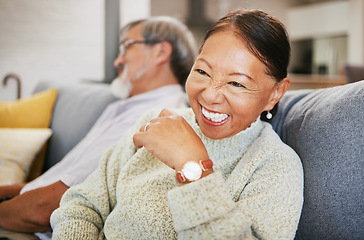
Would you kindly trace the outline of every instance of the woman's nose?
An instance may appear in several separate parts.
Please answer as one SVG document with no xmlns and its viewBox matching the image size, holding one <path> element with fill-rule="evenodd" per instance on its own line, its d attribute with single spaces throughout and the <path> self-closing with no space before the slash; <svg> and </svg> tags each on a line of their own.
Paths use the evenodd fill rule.
<svg viewBox="0 0 364 240">
<path fill-rule="evenodd" d="M 213 105 L 211 104 L 219 104 L 223 102 L 225 97 L 223 93 L 223 86 L 221 86 L 218 84 L 211 83 L 203 92 L 202 95 L 203 99 L 207 102 L 206 103 Z"/>
</svg>

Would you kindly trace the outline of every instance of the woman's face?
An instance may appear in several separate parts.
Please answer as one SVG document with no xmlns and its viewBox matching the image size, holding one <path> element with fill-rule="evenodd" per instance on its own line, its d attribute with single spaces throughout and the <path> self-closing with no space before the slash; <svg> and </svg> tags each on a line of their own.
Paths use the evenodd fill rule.
<svg viewBox="0 0 364 240">
<path fill-rule="evenodd" d="M 264 111 L 272 109 L 287 89 L 282 93 L 282 89 L 273 78 L 266 74 L 266 66 L 255 57 L 248 49 L 243 42 L 236 37 L 232 31 L 222 31 L 214 34 L 207 39 L 191 71 L 186 84 L 186 90 L 188 94 L 190 104 L 196 116 L 199 125 L 205 136 L 214 139 L 218 139 L 230 137 L 249 127 L 260 115 Z"/>
</svg>

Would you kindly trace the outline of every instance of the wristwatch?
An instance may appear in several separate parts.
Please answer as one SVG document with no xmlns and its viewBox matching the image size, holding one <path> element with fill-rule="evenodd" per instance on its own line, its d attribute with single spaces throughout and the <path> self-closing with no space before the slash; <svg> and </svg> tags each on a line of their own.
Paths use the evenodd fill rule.
<svg viewBox="0 0 364 240">
<path fill-rule="evenodd" d="M 195 181 L 201 178 L 203 173 L 204 172 L 213 167 L 213 162 L 209 159 L 205 160 L 202 160 L 198 162 L 194 161 L 190 161 L 186 162 L 181 170 L 177 172 L 176 177 L 177 181 L 180 183 L 190 182 Z"/>
</svg>

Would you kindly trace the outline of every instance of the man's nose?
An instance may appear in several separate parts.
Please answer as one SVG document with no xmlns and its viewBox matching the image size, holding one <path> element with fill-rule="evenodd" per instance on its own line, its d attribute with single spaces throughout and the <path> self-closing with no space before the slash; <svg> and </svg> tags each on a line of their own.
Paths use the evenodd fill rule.
<svg viewBox="0 0 364 240">
<path fill-rule="evenodd" d="M 118 68 L 122 66 L 123 65 L 123 61 L 122 56 L 118 56 L 114 61 L 114 67 Z"/>
</svg>

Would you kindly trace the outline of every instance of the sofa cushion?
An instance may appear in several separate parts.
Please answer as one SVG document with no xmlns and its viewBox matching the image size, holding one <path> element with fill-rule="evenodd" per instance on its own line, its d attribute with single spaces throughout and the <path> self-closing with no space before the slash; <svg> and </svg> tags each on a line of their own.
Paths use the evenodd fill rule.
<svg viewBox="0 0 364 240">
<path fill-rule="evenodd" d="M 293 106 L 310 92 L 315 91 L 311 89 L 303 89 L 301 90 L 295 90 L 287 91 L 279 103 L 277 111 L 273 118 L 270 122 L 273 128 L 281 137 L 282 139 L 282 133 L 281 135 L 283 123 L 288 113 Z"/>
<path fill-rule="evenodd" d="M 0 128 L 0 185 L 10 185 L 24 182 L 27 177 L 34 159 L 37 154 L 51 135 L 52 131 L 48 128 Z"/>
<path fill-rule="evenodd" d="M 54 107 L 52 120 L 50 125 L 53 133 L 49 141 L 47 150 L 44 170 L 48 169 L 62 159 L 66 153 L 72 149 L 87 133 L 104 110 L 108 104 L 116 100 L 118 100 L 111 94 L 109 84 L 95 83 L 76 83 L 72 84 L 68 83 L 58 83 L 50 81 L 41 81 L 36 87 L 34 92 L 44 91 L 45 89 L 56 88 L 58 92 L 58 96 Z"/>
<path fill-rule="evenodd" d="M 296 151 L 302 160 L 304 171 L 304 204 L 296 239 L 361 239 L 364 235 L 364 152 L 364 131 L 363 127 L 364 109 L 364 81 L 332 88 L 309 91 L 291 91 L 281 100 L 279 114 L 287 113 L 283 121 L 279 116 L 273 124 L 281 138 Z M 291 101 L 295 101 L 293 105 Z"/>
<path fill-rule="evenodd" d="M 20 99 L 14 102 L 0 103 L 0 127 L 7 128 L 48 128 L 51 120 L 53 107 L 56 100 L 57 94 L 57 89 L 50 89 L 40 93 L 35 94 L 27 99 Z"/>
<path fill-rule="evenodd" d="M 52 116 L 53 109 L 57 96 L 57 89 L 48 89 L 45 91 L 39 92 L 27 98 L 17 100 L 12 102 L 0 103 L 0 128 L 48 128 L 50 124 Z M 34 179 L 39 176 L 42 172 L 44 163 L 45 155 L 45 151 L 47 144 L 45 143 L 37 154 L 34 160 L 32 158 L 32 164 L 28 175 L 26 180 L 29 181 Z"/>
</svg>

